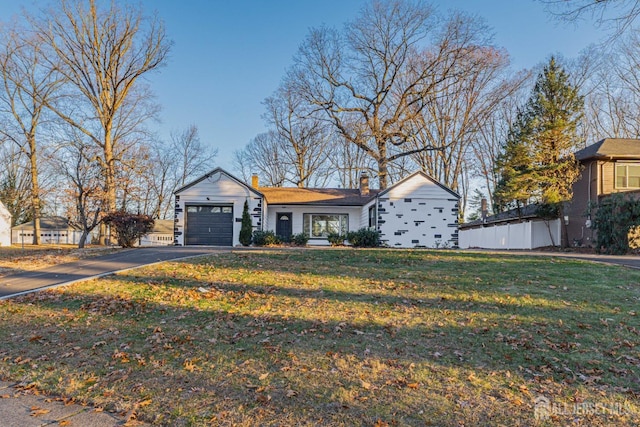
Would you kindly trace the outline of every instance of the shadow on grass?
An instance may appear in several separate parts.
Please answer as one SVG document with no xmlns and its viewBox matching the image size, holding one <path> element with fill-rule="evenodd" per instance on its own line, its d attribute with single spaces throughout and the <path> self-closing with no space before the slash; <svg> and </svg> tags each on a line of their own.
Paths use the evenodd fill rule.
<svg viewBox="0 0 640 427">
<path fill-rule="evenodd" d="M 25 297 L 7 304 L 14 312 L 3 314 L 5 348 L 0 351 L 0 366 L 12 375 L 25 376 L 66 394 L 73 388 L 60 378 L 75 378 L 76 395 L 95 402 L 115 401 L 122 406 L 153 399 L 143 411 L 147 419 L 169 424 L 191 417 L 201 423 L 215 416 L 218 423 L 259 423 L 356 425 L 373 424 L 378 420 L 408 424 L 434 423 L 443 425 L 503 423 L 510 425 L 531 425 L 533 398 L 537 393 L 567 397 L 587 388 L 615 399 L 638 394 L 638 332 L 624 313 L 605 313 L 568 307 L 562 309 L 464 301 L 453 298 L 417 298 L 412 287 L 362 293 L 342 290 L 309 289 L 273 284 L 212 283 L 160 272 L 150 280 L 130 274 L 94 282 L 99 292 L 68 290 Z M 284 267 L 279 257 L 245 257 L 250 273 L 268 270 L 290 273 L 301 269 Z M 318 275 L 360 278 L 380 277 L 369 270 L 348 272 L 336 267 Z M 205 264 L 228 266 L 221 258 L 211 258 Z M 510 296 L 507 290 L 492 289 L 490 295 Z M 152 301 L 152 295 L 164 297 L 166 301 Z"/>
</svg>

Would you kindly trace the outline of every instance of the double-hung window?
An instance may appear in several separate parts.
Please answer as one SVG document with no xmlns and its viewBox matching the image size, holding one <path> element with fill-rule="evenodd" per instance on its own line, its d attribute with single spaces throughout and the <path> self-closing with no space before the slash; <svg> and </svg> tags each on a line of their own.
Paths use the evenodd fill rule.
<svg viewBox="0 0 640 427">
<path fill-rule="evenodd" d="M 337 233 L 342 235 L 346 235 L 348 231 L 348 214 L 304 214 L 303 221 L 304 231 L 312 238 L 324 238 L 331 233 Z"/>
<path fill-rule="evenodd" d="M 618 189 L 636 189 L 640 188 L 640 163 L 616 163 L 615 168 L 615 187 Z"/>
<path fill-rule="evenodd" d="M 376 218 L 376 206 L 374 205 L 369 208 L 368 215 L 368 227 L 371 229 L 375 229 L 377 223 Z"/>
</svg>

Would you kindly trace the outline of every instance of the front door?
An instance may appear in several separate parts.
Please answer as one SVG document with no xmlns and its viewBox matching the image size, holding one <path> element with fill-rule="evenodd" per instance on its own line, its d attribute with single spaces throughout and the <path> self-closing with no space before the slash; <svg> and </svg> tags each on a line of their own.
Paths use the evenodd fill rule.
<svg viewBox="0 0 640 427">
<path fill-rule="evenodd" d="M 288 212 L 288 213 L 277 212 L 276 215 L 277 218 L 276 223 L 276 233 L 282 240 L 286 242 L 290 241 L 292 233 L 292 213 Z"/>
</svg>

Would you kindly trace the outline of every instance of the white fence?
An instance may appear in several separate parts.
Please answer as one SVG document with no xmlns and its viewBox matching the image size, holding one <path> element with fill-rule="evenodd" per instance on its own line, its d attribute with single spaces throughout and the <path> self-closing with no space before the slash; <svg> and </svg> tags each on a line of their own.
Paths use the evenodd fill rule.
<svg viewBox="0 0 640 427">
<path fill-rule="evenodd" d="M 540 247 L 559 245 L 561 233 L 561 224 L 559 219 L 547 222 L 541 220 L 537 220 L 517 223 L 510 223 L 494 225 L 490 224 L 482 227 L 477 228 L 459 229 L 459 248 L 468 248 L 505 249 L 532 249 Z"/>
</svg>

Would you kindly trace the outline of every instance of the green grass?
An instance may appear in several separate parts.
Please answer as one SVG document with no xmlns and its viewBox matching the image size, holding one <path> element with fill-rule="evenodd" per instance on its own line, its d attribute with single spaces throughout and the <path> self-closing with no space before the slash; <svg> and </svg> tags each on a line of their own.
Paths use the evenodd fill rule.
<svg viewBox="0 0 640 427">
<path fill-rule="evenodd" d="M 506 425 L 637 425 L 640 421 L 640 323 L 637 312 L 640 306 L 640 271 L 561 259 L 442 251 L 364 250 L 338 249 L 235 252 L 156 266 L 0 303 L 0 377 L 32 383 L 39 388 L 116 411 L 135 411 L 141 419 L 160 425 Z M 546 422 L 534 419 L 534 398 L 541 396 L 548 398 L 555 412 Z"/>
</svg>

